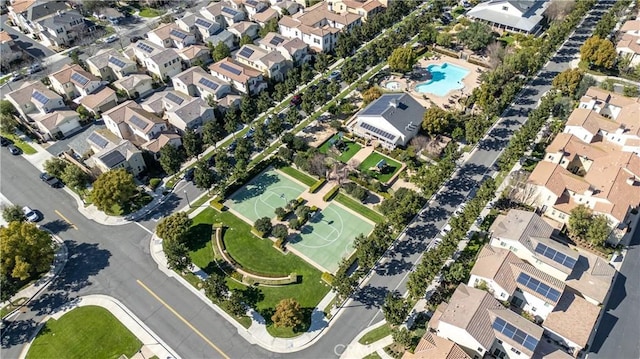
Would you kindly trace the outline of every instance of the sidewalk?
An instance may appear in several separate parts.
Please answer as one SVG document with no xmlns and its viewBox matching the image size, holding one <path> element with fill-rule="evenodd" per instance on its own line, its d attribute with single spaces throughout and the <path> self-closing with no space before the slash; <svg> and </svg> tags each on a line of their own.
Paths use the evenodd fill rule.
<svg viewBox="0 0 640 359">
<path fill-rule="evenodd" d="M 125 306 L 121 302 L 114 298 L 103 295 L 88 295 L 79 298 L 62 306 L 56 313 L 46 316 L 40 323 L 36 331 L 24 347 L 20 355 L 20 359 L 25 358 L 34 339 L 43 326 L 46 321 L 52 318 L 57 320 L 68 312 L 76 308 L 84 306 L 99 306 L 106 309 L 120 321 L 130 331 L 141 341 L 143 345 L 139 352 L 131 357 L 137 359 L 148 358 L 154 355 L 159 358 L 180 358 L 168 345 Z"/>
<path fill-rule="evenodd" d="M 385 347 L 393 343 L 393 339 L 391 335 L 389 335 L 381 339 L 370 344 L 360 344 L 359 341 L 362 337 L 374 329 L 375 329 L 387 323 L 383 320 L 376 324 L 365 329 L 357 335 L 351 343 L 345 347 L 343 352 L 339 353 L 337 348 L 335 348 L 336 354 L 341 356 L 339 357 L 343 359 L 358 359 L 363 358 L 375 352 L 382 358 L 389 358 L 389 356 L 384 350 Z"/>
</svg>

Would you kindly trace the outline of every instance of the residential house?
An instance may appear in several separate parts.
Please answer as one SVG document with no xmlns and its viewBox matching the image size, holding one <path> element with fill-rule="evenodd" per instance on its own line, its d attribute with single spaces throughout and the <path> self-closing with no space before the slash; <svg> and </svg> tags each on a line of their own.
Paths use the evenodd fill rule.
<svg viewBox="0 0 640 359">
<path fill-rule="evenodd" d="M 138 104 L 132 101 L 127 101 L 102 114 L 105 124 L 109 130 L 120 138 L 138 143 L 144 143 L 155 138 L 162 132 L 167 130 L 166 123 L 158 116 L 145 110 Z"/>
<path fill-rule="evenodd" d="M 471 357 L 459 346 L 454 342 L 438 336 L 430 332 L 426 332 L 422 337 L 413 352 L 407 351 L 403 354 L 402 359 L 471 359 Z"/>
<path fill-rule="evenodd" d="M 116 169 L 123 168 L 136 177 L 146 169 L 146 165 L 141 151 L 128 140 L 124 140 L 114 146 L 109 146 L 100 152 L 96 153 L 92 158 L 93 162 L 100 171 L 104 173 Z"/>
<path fill-rule="evenodd" d="M 196 40 L 195 35 L 182 29 L 174 23 L 167 23 L 159 26 L 155 29 L 147 34 L 148 41 L 165 48 L 176 48 L 181 49 L 191 45 L 195 44 Z"/>
<path fill-rule="evenodd" d="M 205 19 L 219 23 L 224 28 L 246 19 L 246 14 L 236 6 L 229 2 L 220 1 L 212 3 L 208 6 L 200 10 L 200 13 Z"/>
<path fill-rule="evenodd" d="M 175 133 L 170 133 L 161 133 L 158 137 L 147 142 L 141 145 L 141 147 L 152 154 L 156 160 L 160 158 L 160 152 L 163 147 L 167 145 L 171 145 L 177 148 L 182 145 L 181 136 Z"/>
<path fill-rule="evenodd" d="M 50 90 L 40 81 L 26 82 L 18 89 L 6 94 L 5 99 L 9 101 L 15 108 L 24 121 L 31 121 L 30 116 L 34 114 L 45 114 L 66 107 L 62 97 L 58 94 Z"/>
<path fill-rule="evenodd" d="M 241 21 L 227 27 L 227 30 L 233 34 L 239 40 L 244 36 L 254 39 L 258 37 L 258 33 L 260 26 L 254 22 L 246 21 Z"/>
<path fill-rule="evenodd" d="M 177 52 L 186 68 L 194 66 L 199 66 L 199 64 L 208 64 L 212 62 L 211 53 L 207 46 L 197 45 L 190 45 L 190 46 L 177 50 Z"/>
<path fill-rule="evenodd" d="M 277 81 L 283 81 L 285 73 L 291 68 L 284 56 L 279 51 L 269 51 L 255 45 L 248 44 L 242 46 L 240 50 L 235 54 L 234 58 L 237 62 L 251 67 L 262 72 L 265 76 Z"/>
<path fill-rule="evenodd" d="M 219 99 L 217 105 L 218 105 L 217 110 L 218 110 L 222 113 L 226 113 L 227 109 L 234 108 L 239 108 L 242 98 L 241 96 L 234 94 L 230 93 L 223 97 L 224 98 Z"/>
<path fill-rule="evenodd" d="M 618 32 L 622 35 L 616 45 L 616 50 L 619 56 L 628 56 L 630 61 L 630 66 L 636 66 L 640 64 L 640 20 L 627 20 L 622 26 Z"/>
<path fill-rule="evenodd" d="M 169 123 L 184 133 L 188 129 L 197 130 L 205 123 L 215 121 L 214 109 L 208 105 L 204 99 L 200 98 L 191 98 L 188 100 L 180 103 L 176 107 L 165 109 L 165 114 Z"/>
<path fill-rule="evenodd" d="M 61 139 L 73 134 L 81 129 L 79 114 L 76 112 L 69 109 L 61 109 L 48 113 L 39 113 L 31 115 L 31 117 L 35 124 L 38 130 L 43 136 L 45 140 Z"/>
<path fill-rule="evenodd" d="M 525 262 L 509 250 L 485 245 L 478 254 L 475 264 L 471 271 L 471 275 L 467 285 L 477 287 L 485 286 L 496 299 L 508 302 L 514 307 L 531 315 L 540 320 L 545 320 L 558 302 L 565 288 L 565 284 L 560 280 L 544 272 Z"/>
<path fill-rule="evenodd" d="M 90 72 L 94 75 L 99 77 L 105 81 L 111 82 L 124 77 L 137 71 L 137 67 L 135 62 L 127 58 L 115 49 L 109 48 L 101 50 L 96 54 L 86 59 L 85 62 Z"/>
<path fill-rule="evenodd" d="M 289 15 L 298 13 L 304 6 L 300 4 L 295 1 L 289 0 L 282 0 L 276 2 L 272 4 L 271 8 L 277 11 L 279 15 L 283 15 L 287 14 Z"/>
<path fill-rule="evenodd" d="M 145 59 L 153 55 L 155 55 L 165 50 L 163 47 L 152 42 L 145 40 L 139 40 L 136 42 L 131 44 L 125 49 L 124 54 L 128 59 L 136 61 L 140 64 L 144 66 Z"/>
<path fill-rule="evenodd" d="M 467 16 L 473 19 L 484 22 L 498 31 L 518 32 L 528 34 L 537 34 L 541 29 L 541 24 L 544 17 L 544 13 L 550 2 L 547 0 L 491 0 L 480 3 L 466 13 Z"/>
<path fill-rule="evenodd" d="M 229 58 L 226 58 L 209 66 L 212 75 L 230 83 L 237 91 L 248 94 L 256 94 L 265 89 L 268 86 L 261 72 L 250 67 L 239 63 Z"/>
<path fill-rule="evenodd" d="M 382 2 L 375 0 L 328 0 L 327 5 L 329 10 L 341 14 L 350 13 L 360 15 L 366 20 L 375 14 L 383 11 L 386 6 L 386 0 Z"/>
<path fill-rule="evenodd" d="M 26 0 L 14 0 L 8 7 L 9 12 L 8 16 L 16 26 L 18 26 L 21 30 L 33 35 L 38 33 L 37 22 L 39 20 L 54 14 L 68 10 L 68 7 L 65 1 L 48 1 Z"/>
<path fill-rule="evenodd" d="M 15 43 L 10 35 L 5 31 L 0 31 L 0 54 L 2 54 L 2 59 L 1 59 L 3 67 L 7 65 L 13 61 L 21 58 L 23 54 L 21 49 Z"/>
<path fill-rule="evenodd" d="M 62 67 L 62 69 L 51 74 L 48 77 L 50 81 L 52 88 L 61 95 L 71 99 L 90 94 L 95 92 L 103 86 L 103 82 L 99 78 L 83 69 L 80 65 L 75 64 L 71 65 L 67 64 Z"/>
<path fill-rule="evenodd" d="M 542 271 L 562 281 L 589 302 L 595 305 L 600 305 L 605 302 L 617 272 L 607 261 L 589 252 L 576 248 L 572 248 L 567 245 L 553 239 L 554 233 L 554 228 L 536 213 L 520 210 L 511 210 L 505 215 L 499 215 L 494 222 L 490 229 L 492 246 L 510 250 L 513 254 Z"/>
<path fill-rule="evenodd" d="M 448 303 L 441 303 L 429 322 L 429 326 L 440 336 L 456 343 L 470 356 L 477 358 L 481 358 L 488 355 L 500 358 L 516 358 L 523 359 L 532 357 L 538 344 L 542 340 L 543 328 L 522 317 L 504 306 L 486 291 L 460 284 L 451 297 Z"/>
<path fill-rule="evenodd" d="M 211 45 L 215 47 L 220 43 L 224 43 L 229 49 L 233 50 L 237 48 L 236 42 L 236 38 L 234 34 L 226 30 L 222 30 L 207 38 L 204 42 Z"/>
<path fill-rule="evenodd" d="M 425 112 L 425 108 L 410 95 L 403 93 L 395 93 L 391 94 L 385 94 L 374 101 L 358 113 L 354 124 L 350 129 L 355 135 L 373 140 L 378 141 L 381 146 L 388 149 L 393 149 L 399 146 L 404 146 L 418 133 L 423 116 Z"/>
<path fill-rule="evenodd" d="M 262 48 L 269 51 L 278 51 L 288 60 L 297 65 L 308 62 L 311 58 L 309 51 L 309 46 L 300 39 L 298 38 L 286 38 L 274 32 L 269 32 L 266 36 L 258 41 L 258 45 Z"/>
<path fill-rule="evenodd" d="M 101 90 L 95 93 L 84 96 L 75 100 L 73 100 L 87 109 L 87 110 L 95 115 L 98 115 L 116 106 L 118 102 L 116 92 L 112 89 L 108 87 L 103 87 Z"/>
<path fill-rule="evenodd" d="M 273 8 L 269 8 L 265 10 L 254 15 L 253 14 L 252 21 L 253 21 L 260 25 L 261 27 L 265 27 L 268 22 L 273 19 L 278 20 L 279 18 L 279 12 Z"/>
<path fill-rule="evenodd" d="M 217 33 L 222 29 L 220 24 L 215 21 L 206 19 L 198 14 L 187 14 L 175 22 L 178 27 L 184 31 L 187 31 L 195 35 L 197 41 L 202 41 Z"/>
<path fill-rule="evenodd" d="M 86 20 L 80 13 L 74 10 L 67 10 L 69 11 L 59 12 L 50 16 L 38 20 L 36 25 L 37 33 L 45 46 L 54 46 L 56 47 L 69 46 L 77 39 L 85 34 L 94 30 L 94 25 Z"/>
<path fill-rule="evenodd" d="M 205 100 L 211 95 L 216 101 L 231 92 L 231 86 L 226 82 L 208 73 L 200 67 L 192 67 L 171 78 L 175 90 L 187 95 L 195 97 L 200 97 Z"/>
<path fill-rule="evenodd" d="M 269 4 L 263 1 L 253 0 L 244 0 L 243 3 L 244 10 L 250 20 L 253 20 L 254 16 L 258 13 L 262 12 L 269 8 Z"/>
<path fill-rule="evenodd" d="M 362 24 L 362 16 L 350 13 L 346 13 L 342 15 L 329 11 L 323 1 L 319 3 L 291 16 L 283 16 L 279 22 L 279 29 L 281 34 L 286 37 L 299 38 L 311 47 L 319 51 L 328 52 L 332 51 L 335 46 L 338 36 L 341 31 L 347 31 Z"/>
<path fill-rule="evenodd" d="M 136 98 L 143 97 L 153 92 L 153 79 L 149 75 L 143 74 L 131 74 L 111 83 L 116 89 L 124 91 L 127 95 L 127 97 L 132 99 Z"/>
<path fill-rule="evenodd" d="M 174 49 L 167 49 L 159 53 L 151 56 L 150 56 L 144 60 L 145 66 L 150 73 L 156 76 L 164 81 L 168 81 L 173 76 L 181 72 L 183 69 L 181 58 Z"/>
<path fill-rule="evenodd" d="M 121 11 L 116 8 L 112 7 L 105 7 L 96 10 L 99 12 L 93 12 L 93 17 L 103 20 L 107 20 L 113 25 L 117 25 L 125 19 L 125 15 Z"/>
</svg>

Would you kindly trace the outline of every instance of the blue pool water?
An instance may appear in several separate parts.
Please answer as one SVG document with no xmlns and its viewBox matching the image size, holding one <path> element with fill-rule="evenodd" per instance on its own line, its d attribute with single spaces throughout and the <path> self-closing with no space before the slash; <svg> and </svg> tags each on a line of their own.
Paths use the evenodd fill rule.
<svg viewBox="0 0 640 359">
<path fill-rule="evenodd" d="M 470 71 L 460 67 L 445 62 L 440 65 L 429 65 L 426 69 L 431 73 L 432 77 L 429 81 L 416 85 L 415 90 L 420 93 L 428 93 L 442 97 L 453 90 L 458 90 L 464 87 L 462 80 Z"/>
</svg>

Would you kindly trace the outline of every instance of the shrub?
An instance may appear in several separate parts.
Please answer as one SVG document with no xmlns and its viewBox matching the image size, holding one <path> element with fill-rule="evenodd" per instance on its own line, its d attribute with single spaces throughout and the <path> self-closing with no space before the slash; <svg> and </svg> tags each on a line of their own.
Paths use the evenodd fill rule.
<svg viewBox="0 0 640 359">
<path fill-rule="evenodd" d="M 340 188 L 339 185 L 336 185 L 328 192 L 323 196 L 323 200 L 326 202 L 327 202 L 333 198 L 338 192 Z"/>
<path fill-rule="evenodd" d="M 321 276 L 321 279 L 328 284 L 331 285 L 333 281 L 334 277 L 331 273 L 327 272 L 323 272 Z"/>
<path fill-rule="evenodd" d="M 268 217 L 263 217 L 255 221 L 254 225 L 254 229 L 264 235 L 269 234 L 270 230 L 271 232 L 272 226 L 271 219 Z"/>
<path fill-rule="evenodd" d="M 254 227 L 251 228 L 251 233 L 258 237 L 259 238 L 264 238 L 266 234 L 265 232 L 260 231 Z"/>
<path fill-rule="evenodd" d="M 293 230 L 298 230 L 302 225 L 302 221 L 296 218 L 294 218 L 289 221 L 289 228 Z"/>
<path fill-rule="evenodd" d="M 281 250 L 284 249 L 284 245 L 285 243 L 283 239 L 278 239 L 274 242 L 273 246 Z"/>
<path fill-rule="evenodd" d="M 153 190 L 155 190 L 161 182 L 161 179 L 157 178 L 151 178 L 149 182 L 149 187 Z"/>
<path fill-rule="evenodd" d="M 272 235 L 277 238 L 283 240 L 287 237 L 289 233 L 287 227 L 283 224 L 276 224 L 272 229 Z"/>
<path fill-rule="evenodd" d="M 218 199 L 213 199 L 215 200 L 210 201 L 210 206 L 214 208 L 219 211 L 224 211 L 225 209 L 225 208 L 224 204 L 219 201 Z"/>
<path fill-rule="evenodd" d="M 315 193 L 327 182 L 325 178 L 321 178 L 308 189 L 309 193 Z"/>
<path fill-rule="evenodd" d="M 433 47 L 433 50 L 442 54 L 455 58 L 459 58 L 459 54 L 455 52 L 449 51 L 448 50 L 437 47 Z"/>
</svg>

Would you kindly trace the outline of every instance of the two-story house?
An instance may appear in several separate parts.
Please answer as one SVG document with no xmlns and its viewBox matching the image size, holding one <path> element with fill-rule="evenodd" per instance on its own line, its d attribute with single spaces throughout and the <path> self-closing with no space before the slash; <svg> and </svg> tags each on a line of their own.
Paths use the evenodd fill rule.
<svg viewBox="0 0 640 359">
<path fill-rule="evenodd" d="M 60 109 L 49 113 L 39 113 L 31 115 L 32 118 L 39 132 L 45 140 L 62 139 L 71 135 L 72 135 L 81 129 L 79 114 L 75 111 L 68 109 Z"/>
<path fill-rule="evenodd" d="M 210 96 L 216 101 L 222 98 L 231 92 L 231 86 L 226 82 L 208 73 L 200 67 L 192 67 L 171 78 L 175 90 L 187 95 L 195 97 L 200 97 L 206 101 Z"/>
<path fill-rule="evenodd" d="M 189 13 L 191 14 L 186 14 L 175 22 L 178 27 L 184 31 L 187 31 L 195 35 L 197 41 L 203 41 L 216 33 L 222 29 L 220 24 L 218 22 L 204 18 L 198 14 L 193 14 Z"/>
<path fill-rule="evenodd" d="M 244 0 L 243 3 L 244 10 L 250 20 L 253 20 L 254 16 L 258 13 L 265 11 L 269 7 L 268 3 L 264 2 L 265 1 L 251 0 Z"/>
<path fill-rule="evenodd" d="M 220 24 L 224 28 L 246 19 L 246 14 L 236 6 L 236 9 L 232 3 L 223 1 L 210 3 L 210 5 L 200 10 L 200 14 L 207 20 L 214 21 Z"/>
<path fill-rule="evenodd" d="M 102 87 L 101 90 L 95 92 L 79 98 L 75 99 L 74 102 L 78 103 L 88 110 L 88 111 L 97 116 L 102 113 L 116 106 L 118 101 L 116 93 L 114 90 L 108 87 Z"/>
<path fill-rule="evenodd" d="M 375 0 L 328 0 L 327 5 L 329 10 L 340 14 L 349 13 L 360 15 L 366 20 L 375 14 L 383 11 L 386 6 L 386 0 L 382 2 Z"/>
<path fill-rule="evenodd" d="M 91 157 L 92 161 L 100 171 L 104 173 L 116 169 L 123 168 L 136 177 L 146 169 L 146 165 L 141 151 L 128 140 L 122 140 L 119 144 L 112 146 L 108 146 L 103 150 L 95 154 Z"/>
<path fill-rule="evenodd" d="M 248 44 L 242 46 L 239 51 L 235 54 L 234 58 L 237 62 L 251 67 L 262 72 L 267 77 L 277 81 L 283 81 L 285 73 L 291 68 L 285 57 L 279 51 L 269 51 L 255 45 Z"/>
<path fill-rule="evenodd" d="M 195 35 L 188 31 L 182 29 L 174 23 L 170 23 L 161 25 L 147 34 L 148 41 L 165 48 L 176 48 L 181 49 L 191 45 L 195 44 L 196 40 Z"/>
<path fill-rule="evenodd" d="M 5 31 L 0 31 L 0 54 L 2 54 L 2 58 L 0 60 L 2 63 L 3 67 L 15 60 L 21 58 L 23 54 L 21 48 L 17 46 L 10 35 Z"/>
<path fill-rule="evenodd" d="M 125 92 L 128 98 L 133 99 L 141 97 L 145 97 L 153 92 L 153 78 L 146 74 L 131 74 L 111 83 L 115 88 Z"/>
<path fill-rule="evenodd" d="M 211 53 L 210 49 L 206 46 L 200 45 L 192 45 L 176 51 L 182 60 L 184 67 L 188 68 L 194 66 L 202 64 L 206 65 L 212 62 Z"/>
<path fill-rule="evenodd" d="M 165 114 L 169 123 L 183 133 L 188 129 L 197 130 L 205 123 L 215 121 L 215 116 L 214 109 L 208 105 L 206 101 L 198 97 L 196 98 L 190 98 L 187 100 L 180 103 L 176 106 L 165 110 Z"/>
<path fill-rule="evenodd" d="M 233 34 L 237 38 L 238 42 L 242 37 L 246 36 L 252 39 L 257 38 L 260 27 L 259 25 L 253 22 L 249 21 L 241 21 L 227 27 L 227 30 Z"/>
<path fill-rule="evenodd" d="M 239 63 L 229 58 L 226 58 L 209 66 L 212 75 L 232 84 L 233 88 L 240 92 L 248 94 L 256 94 L 267 88 L 267 84 L 261 72 L 250 67 Z"/>
<path fill-rule="evenodd" d="M 30 116 L 34 114 L 46 114 L 58 109 L 61 109 L 66 107 L 62 97 L 58 94 L 50 90 L 40 81 L 26 82 L 18 89 L 6 94 L 5 99 L 12 103 L 14 107 L 24 121 L 31 121 Z"/>
<path fill-rule="evenodd" d="M 120 138 L 138 143 L 144 143 L 155 138 L 162 132 L 167 130 L 166 123 L 161 118 L 154 114 L 144 110 L 140 105 L 132 101 L 127 101 L 102 114 L 106 127 Z"/>
<path fill-rule="evenodd" d="M 616 45 L 616 50 L 619 55 L 628 57 L 630 62 L 630 66 L 637 66 L 640 62 L 640 20 L 627 20 L 622 26 L 618 32 L 622 35 Z"/>
<path fill-rule="evenodd" d="M 544 13 L 551 2 L 547 0 L 539 1 L 494 0 L 492 0 L 480 3 L 467 12 L 467 16 L 475 20 L 484 22 L 491 26 L 498 31 L 520 32 L 527 34 L 537 34 L 541 29 L 541 24 L 544 17 Z"/>
<path fill-rule="evenodd" d="M 124 77 L 137 71 L 137 67 L 135 62 L 127 58 L 115 49 L 109 48 L 101 50 L 93 56 L 90 57 L 85 60 L 89 70 L 92 74 L 99 77 L 105 81 L 111 82 Z"/>
<path fill-rule="evenodd" d="M 78 12 L 74 10 L 68 10 L 66 11 L 57 13 L 41 19 L 37 21 L 36 26 L 39 37 L 45 46 L 52 46 L 59 47 L 71 45 L 77 38 L 93 30 L 94 25 L 86 21 L 84 17 Z"/>
<path fill-rule="evenodd" d="M 145 66 L 150 73 L 165 81 L 169 81 L 171 77 L 179 73 L 183 70 L 183 66 L 180 55 L 173 49 L 167 49 L 159 53 L 146 58 L 144 61 Z"/>
<path fill-rule="evenodd" d="M 279 51 L 284 57 L 295 65 L 299 65 L 308 62 L 311 58 L 309 51 L 309 46 L 300 39 L 298 38 L 287 38 L 277 33 L 271 32 L 258 41 L 258 45 L 262 48 L 269 51 Z"/>
<path fill-rule="evenodd" d="M 278 11 L 272 8 L 267 8 L 267 9 L 254 15 L 253 14 L 252 21 L 253 21 L 260 25 L 261 27 L 265 27 L 269 21 L 273 20 L 276 21 L 279 19 L 280 15 Z"/>
<path fill-rule="evenodd" d="M 67 64 L 59 70 L 49 75 L 49 79 L 52 87 L 56 92 L 65 97 L 70 99 L 74 99 L 78 97 L 87 95 L 95 92 L 101 88 L 103 84 L 99 78 L 83 69 L 83 68 L 76 64 L 71 65 Z"/>
<path fill-rule="evenodd" d="M 158 137 L 147 142 L 141 145 L 141 147 L 153 155 L 157 161 L 160 157 L 160 152 L 163 147 L 167 145 L 171 145 L 177 148 L 182 145 L 181 136 L 175 133 L 165 132 L 167 133 L 161 133 Z"/>
<path fill-rule="evenodd" d="M 41 19 L 57 13 L 66 11 L 69 9 L 65 1 L 60 0 L 50 1 L 22 0 L 16 0 L 11 2 L 8 6 L 9 11 L 8 16 L 16 26 L 17 26 L 23 31 L 32 35 L 38 34 L 37 21 Z"/>
</svg>

